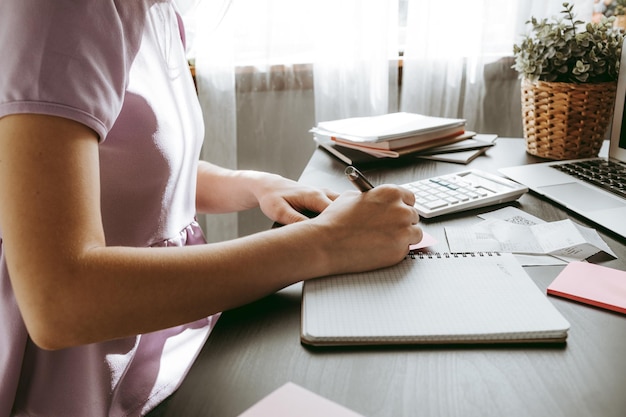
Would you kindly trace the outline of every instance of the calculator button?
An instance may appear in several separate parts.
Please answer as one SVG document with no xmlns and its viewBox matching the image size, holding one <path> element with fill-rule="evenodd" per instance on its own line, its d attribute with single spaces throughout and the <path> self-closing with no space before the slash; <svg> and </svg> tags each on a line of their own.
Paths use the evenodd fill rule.
<svg viewBox="0 0 626 417">
<path fill-rule="evenodd" d="M 446 201 L 442 200 L 439 199 L 439 200 L 430 201 L 424 204 L 424 206 L 430 209 L 433 209 L 443 207 L 449 204 Z"/>
</svg>

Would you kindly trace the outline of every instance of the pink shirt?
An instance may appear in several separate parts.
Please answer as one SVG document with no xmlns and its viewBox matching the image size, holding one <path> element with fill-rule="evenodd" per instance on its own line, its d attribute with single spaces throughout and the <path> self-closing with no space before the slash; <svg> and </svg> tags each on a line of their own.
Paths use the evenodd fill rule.
<svg viewBox="0 0 626 417">
<path fill-rule="evenodd" d="M 0 117 L 18 113 L 36 113 L 70 118 L 91 127 L 100 136 L 102 215 L 108 245 L 127 246 L 166 246 L 204 243 L 204 237 L 194 220 L 197 161 L 203 137 L 202 117 L 186 62 L 180 22 L 169 0 L 1 0 L 0 5 L 0 50 L 4 51 L 0 64 Z M 2 248 L 0 231 L 0 397 L 0 416 L 133 416 L 145 414 L 178 387 L 216 321 L 216 316 L 188 325 L 140 336 L 51 352 L 40 350 L 29 339 L 12 291 Z"/>
</svg>

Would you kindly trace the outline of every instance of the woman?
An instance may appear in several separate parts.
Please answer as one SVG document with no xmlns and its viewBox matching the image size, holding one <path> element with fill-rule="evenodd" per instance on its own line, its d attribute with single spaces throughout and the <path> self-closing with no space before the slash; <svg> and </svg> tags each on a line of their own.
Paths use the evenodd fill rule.
<svg viewBox="0 0 626 417">
<path fill-rule="evenodd" d="M 325 275 L 383 267 L 401 261 L 410 245 L 422 237 L 412 193 L 395 186 L 380 186 L 366 193 L 348 192 L 342 194 L 306 187 L 278 176 L 260 172 L 228 170 L 197 160 L 203 136 L 202 118 L 185 60 L 180 21 L 169 0 L 3 0 L 0 4 L 0 44 L 4 57 L 0 65 L 0 317 L 0 416 L 93 416 L 144 415 L 176 389 L 217 319 L 218 312 L 253 301 L 297 281 Z M 206 245 L 194 214 L 237 211 L 259 206 L 269 218 L 287 226 L 226 242 Z M 304 210 L 321 213 L 312 220 L 300 214 Z"/>
</svg>

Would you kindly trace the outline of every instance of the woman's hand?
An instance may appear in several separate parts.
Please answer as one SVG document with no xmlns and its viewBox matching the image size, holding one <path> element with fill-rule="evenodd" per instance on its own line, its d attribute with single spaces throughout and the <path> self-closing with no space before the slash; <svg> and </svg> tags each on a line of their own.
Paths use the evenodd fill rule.
<svg viewBox="0 0 626 417">
<path fill-rule="evenodd" d="M 201 160 L 199 164 L 196 197 L 197 209 L 199 213 L 223 213 L 239 211 L 259 207 L 266 216 L 277 223 L 286 224 L 302 221 L 323 211 L 339 195 L 333 191 L 302 185 L 297 182 L 275 174 L 249 170 L 229 170 Z"/>
<path fill-rule="evenodd" d="M 402 260 L 408 252 L 409 245 L 420 242 L 424 234 L 419 226 L 419 215 L 414 207 L 415 197 L 409 190 L 393 185 L 382 185 L 366 192 L 346 191 L 316 218 L 311 221 L 323 226 L 328 237 L 326 241 L 331 252 L 329 256 L 329 266 L 332 273 L 363 271 L 387 266 Z"/>
<path fill-rule="evenodd" d="M 301 221 L 314 216 L 323 211 L 337 198 L 339 194 L 326 189 L 321 189 L 303 185 L 294 181 L 275 175 L 267 175 L 260 186 L 255 193 L 257 197 L 260 208 L 265 215 L 272 220 L 281 224 L 289 224 Z"/>
</svg>

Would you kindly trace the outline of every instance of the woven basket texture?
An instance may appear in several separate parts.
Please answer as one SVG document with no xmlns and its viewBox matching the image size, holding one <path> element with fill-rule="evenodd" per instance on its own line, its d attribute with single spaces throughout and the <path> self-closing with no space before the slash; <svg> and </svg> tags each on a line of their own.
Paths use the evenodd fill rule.
<svg viewBox="0 0 626 417">
<path fill-rule="evenodd" d="M 616 82 L 582 84 L 538 81 L 532 82 L 523 78 L 521 85 L 523 128 L 529 154 L 549 159 L 557 160 L 583 158 L 597 156 L 604 140 L 611 120 L 615 98 Z"/>
</svg>

